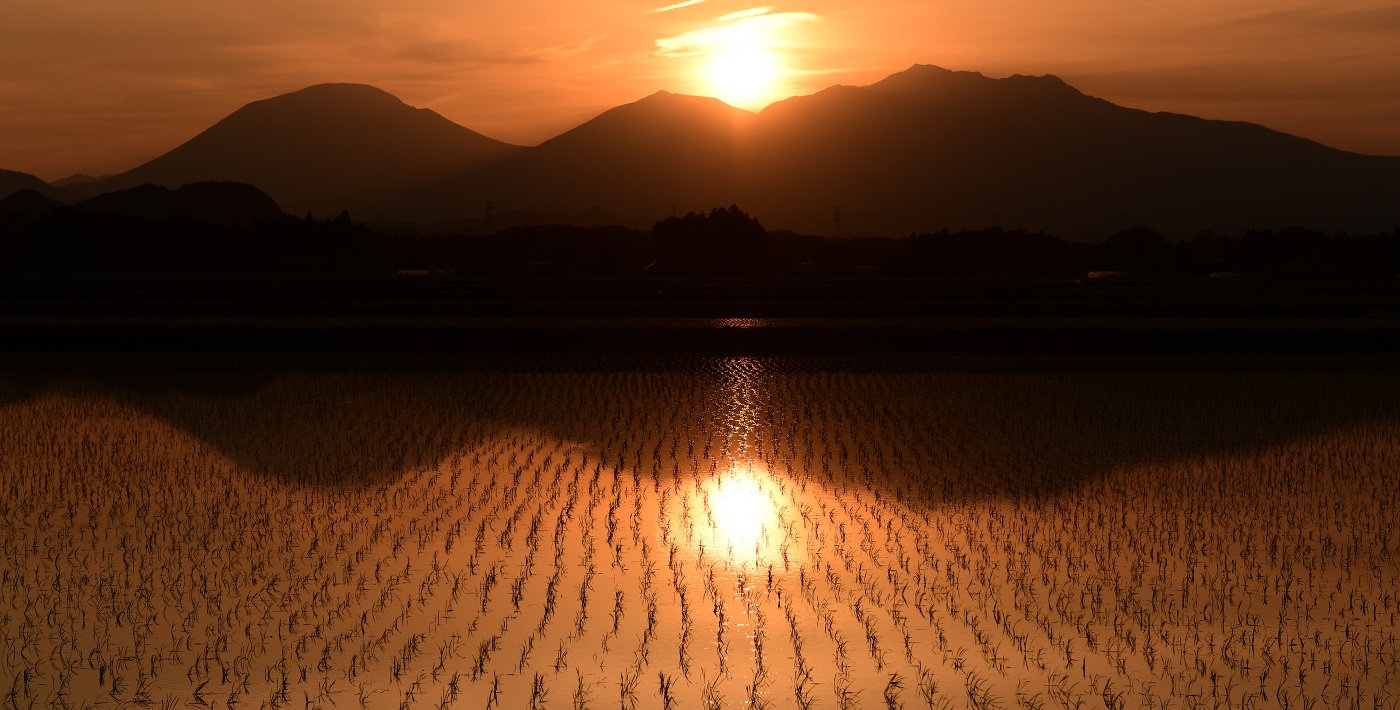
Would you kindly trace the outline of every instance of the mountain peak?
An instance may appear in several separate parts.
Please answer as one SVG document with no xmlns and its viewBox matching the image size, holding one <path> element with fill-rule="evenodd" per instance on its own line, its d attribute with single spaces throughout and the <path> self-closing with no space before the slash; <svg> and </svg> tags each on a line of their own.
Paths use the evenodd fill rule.
<svg viewBox="0 0 1400 710">
<path fill-rule="evenodd" d="M 745 111 L 730 105 L 717 98 L 704 96 L 676 93 L 664 90 L 660 90 L 637 101 L 617 108 L 623 108 L 630 106 L 676 106 L 695 107 L 708 106 L 733 111 Z"/>
<path fill-rule="evenodd" d="M 962 80 L 972 83 L 980 81 L 989 82 L 1028 83 L 1032 82 L 1050 85 L 1070 86 L 1055 74 L 1036 75 L 1014 74 L 1001 79 L 994 79 L 979 72 L 952 70 L 929 64 L 914 64 L 904 71 L 893 74 L 878 82 L 874 86 L 890 83 L 905 83 L 915 81 L 937 81 Z"/>
<path fill-rule="evenodd" d="M 159 158 L 100 184 L 100 189 L 118 189 L 148 183 L 173 187 L 195 182 L 230 181 L 256 185 L 293 212 L 313 211 L 334 214 L 348 207 L 361 209 L 363 205 L 502 157 L 518 148 L 486 137 L 457 124 L 428 109 L 413 108 L 387 92 L 368 84 L 321 84 L 247 104 L 191 140 Z"/>
<path fill-rule="evenodd" d="M 1074 88 L 1058 76 L 1053 74 L 1033 75 L 1014 74 L 998 81 L 1017 83 L 1036 84 L 1044 86 L 1067 88 L 1073 89 Z"/>
<path fill-rule="evenodd" d="M 731 106 L 716 98 L 674 93 L 662 90 L 654 93 L 639 100 L 610 109 L 571 131 L 551 139 L 547 144 L 569 143 L 582 135 L 641 133 L 654 134 L 703 130 L 703 126 L 723 126 L 728 130 L 754 117 L 751 112 Z"/>
<path fill-rule="evenodd" d="M 901 78 L 910 79 L 923 79 L 927 80 L 938 79 L 946 80 L 952 78 L 985 79 L 989 78 L 979 72 L 971 71 L 954 70 L 930 64 L 914 64 L 904 71 L 893 74 L 881 81 L 897 80 Z"/>
<path fill-rule="evenodd" d="M 668 92 L 663 90 L 654 93 L 636 101 L 607 110 L 581 127 L 620 126 L 626 124 L 659 122 L 673 124 L 744 121 L 753 118 L 754 113 L 730 105 L 717 98 Z"/>
<path fill-rule="evenodd" d="M 268 101 L 307 99 L 312 100 L 355 101 L 368 101 L 404 105 L 403 100 L 373 85 L 353 83 L 323 83 L 309 86 L 300 90 L 281 95 L 267 100 Z"/>
<path fill-rule="evenodd" d="M 249 103 L 234 114 L 289 112 L 301 114 L 344 115 L 350 112 L 369 112 L 380 115 L 424 110 L 410 106 L 393 94 L 371 85 L 351 83 L 323 83 Z"/>
<path fill-rule="evenodd" d="M 912 65 L 908 69 L 891 76 L 896 76 L 901 74 L 910 75 L 940 75 L 944 76 L 959 73 L 933 64 L 921 64 L 917 63 Z"/>
<path fill-rule="evenodd" d="M 1037 96 L 1046 99 L 1082 98 L 1084 95 L 1057 76 L 1049 74 L 1039 76 L 1016 74 L 1001 79 L 989 77 L 979 72 L 949 70 L 938 66 L 917 64 L 904 71 L 892 75 L 867 87 L 878 92 L 914 98 L 938 97 L 942 99 L 1001 96 L 1009 98 L 1016 96 L 1028 97 Z"/>
</svg>

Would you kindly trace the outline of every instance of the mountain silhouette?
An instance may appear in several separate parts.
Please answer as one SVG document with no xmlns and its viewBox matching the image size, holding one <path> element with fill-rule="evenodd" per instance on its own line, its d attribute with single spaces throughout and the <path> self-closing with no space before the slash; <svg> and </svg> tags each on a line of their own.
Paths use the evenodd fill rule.
<svg viewBox="0 0 1400 710">
<path fill-rule="evenodd" d="M 79 202 L 72 207 L 79 210 L 139 219 L 154 219 L 191 218 L 205 220 L 215 224 L 237 224 L 278 217 L 283 213 L 277 203 L 264 193 L 252 186 L 233 182 L 199 182 L 186 185 L 174 190 L 150 184 L 103 194 Z"/>
<path fill-rule="evenodd" d="M 33 175 L 22 172 L 0 169 L 0 199 L 22 190 L 29 190 L 52 199 L 62 200 L 71 198 L 70 194 L 64 189 L 52 185 Z"/>
<path fill-rule="evenodd" d="M 334 214 L 348 208 L 357 219 L 465 225 L 470 232 L 535 221 L 573 221 L 576 214 L 613 214 L 621 224 L 644 228 L 673 213 L 738 204 L 775 230 L 896 236 L 936 230 L 1001 226 L 1094 240 L 1135 225 L 1182 237 L 1208 229 L 1224 232 L 1299 226 L 1331 231 L 1374 232 L 1400 226 L 1400 158 L 1358 155 L 1252 124 L 1136 110 L 1085 95 L 1053 75 L 997 78 L 917 64 L 869 86 L 840 86 L 778 102 L 755 115 L 713 99 L 662 92 L 616 108 L 535 147 L 521 148 L 487 138 L 427 110 L 411 108 L 385 92 L 364 85 L 328 84 L 249 104 L 182 146 L 125 174 L 78 185 L 90 194 L 149 183 L 173 187 L 199 181 L 235 181 L 258 186 L 289 211 Z M 12 178 L 0 173 L 0 193 Z"/>
<path fill-rule="evenodd" d="M 1206 229 L 1228 232 L 1299 225 L 1328 230 L 1377 231 L 1400 225 L 1400 159 L 1351 154 L 1252 124 L 1136 110 L 1084 95 L 1055 76 L 1013 76 L 1001 79 L 920 64 L 866 87 L 841 86 L 775 103 L 756 115 L 710 99 L 662 93 L 612 110 L 544 144 L 454 178 L 397 206 L 395 217 L 443 220 L 462 202 L 545 212 L 601 208 L 640 228 L 668 215 L 672 204 L 684 211 L 738 203 L 773 227 L 813 233 L 843 232 L 887 235 L 1000 225 L 1094 240 L 1139 224 L 1182 238 Z"/>
<path fill-rule="evenodd" d="M 74 188 L 83 189 L 87 185 L 111 179 L 112 175 L 95 176 L 82 173 L 75 173 L 67 177 L 52 181 L 50 184 L 59 188 Z"/>
<path fill-rule="evenodd" d="M 741 196 L 738 190 L 743 147 L 755 115 L 712 98 L 680 95 L 662 91 L 635 102 L 609 110 L 582 125 L 536 146 L 475 170 L 465 171 L 432 190 L 409 196 L 399 204 L 400 217 L 444 219 L 461 215 L 452 212 L 465 197 L 472 206 L 490 201 L 498 212 L 575 214 L 603 210 L 637 226 L 647 226 L 677 205 L 683 208 L 734 202 Z"/>
<path fill-rule="evenodd" d="M 744 202 L 768 222 L 808 231 L 830 230 L 835 206 L 852 229 L 887 234 L 999 225 L 1098 238 L 1136 224 L 1183 236 L 1206 228 L 1226 231 L 1294 225 L 1357 230 L 1389 229 L 1400 223 L 1400 159 L 1354 155 L 1255 125 L 1128 109 L 1082 94 L 1055 76 L 992 78 L 930 66 L 916 66 L 865 88 L 840 86 L 773 104 L 758 116 Z"/>
<path fill-rule="evenodd" d="M 450 175 L 516 151 L 517 147 L 482 136 L 429 110 L 412 108 L 390 94 L 370 86 L 353 84 L 323 84 L 247 105 L 174 150 L 126 173 L 82 185 L 89 195 L 148 183 L 173 188 L 194 182 L 230 181 L 256 185 L 289 211 L 335 214 L 347 208 L 353 209 L 439 181 Z"/>
</svg>

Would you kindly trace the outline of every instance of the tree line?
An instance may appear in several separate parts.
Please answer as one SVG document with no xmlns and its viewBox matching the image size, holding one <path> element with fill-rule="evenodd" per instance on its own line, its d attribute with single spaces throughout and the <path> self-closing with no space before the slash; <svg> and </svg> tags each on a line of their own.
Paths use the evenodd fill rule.
<svg viewBox="0 0 1400 710">
<path fill-rule="evenodd" d="M 332 219 L 284 215 L 243 220 L 183 215 L 114 214 L 62 207 L 30 215 L 0 204 L 0 275 L 61 275 L 316 274 L 365 275 L 427 272 L 468 277 L 553 278 L 707 277 L 770 278 L 1082 278 L 1094 270 L 1139 278 L 1187 279 L 1217 277 L 1272 279 L 1394 279 L 1400 271 L 1400 230 L 1366 235 L 1330 234 L 1302 228 L 1250 231 L 1230 236 L 1204 232 L 1189 240 L 1171 241 L 1143 227 L 1124 230 L 1099 243 L 1071 242 L 1048 233 L 996 228 L 916 234 L 900 238 L 830 237 L 766 230 L 757 219 L 735 206 L 663 219 L 649 230 L 555 225 L 506 228 L 489 235 L 418 236 L 377 232 L 343 214 Z"/>
</svg>

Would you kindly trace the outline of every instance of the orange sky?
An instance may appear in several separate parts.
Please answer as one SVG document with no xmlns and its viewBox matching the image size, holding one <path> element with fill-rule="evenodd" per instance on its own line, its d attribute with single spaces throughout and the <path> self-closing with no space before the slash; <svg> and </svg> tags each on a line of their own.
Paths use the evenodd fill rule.
<svg viewBox="0 0 1400 710">
<path fill-rule="evenodd" d="M 1133 107 L 1257 122 L 1353 151 L 1400 155 L 1400 5 L 1391 0 L 1069 0 L 1055 4 L 1036 0 L 797 0 L 769 5 L 723 0 L 679 1 L 663 12 L 666 0 L 517 0 L 495 3 L 455 0 L 245 0 L 236 3 L 177 0 L 6 0 L 0 23 L 0 167 L 56 179 L 75 172 L 108 173 L 125 170 L 176 146 L 247 102 L 327 81 L 370 83 L 492 137 L 521 144 L 537 143 L 612 106 L 664 89 L 682 93 L 715 94 L 714 73 L 773 75 L 752 109 L 773 97 L 814 91 L 834 83 L 865 84 L 918 62 L 989 75 L 1055 73 L 1085 92 Z M 752 50 L 716 67 L 716 53 L 736 36 Z"/>
</svg>

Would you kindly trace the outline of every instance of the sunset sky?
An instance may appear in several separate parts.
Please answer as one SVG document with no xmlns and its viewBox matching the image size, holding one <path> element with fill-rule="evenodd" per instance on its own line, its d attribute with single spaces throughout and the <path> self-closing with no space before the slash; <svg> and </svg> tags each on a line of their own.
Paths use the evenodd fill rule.
<svg viewBox="0 0 1400 710">
<path fill-rule="evenodd" d="M 1088 94 L 1133 107 L 1255 122 L 1358 152 L 1400 155 L 1400 5 L 1391 0 L 1076 0 L 1051 4 L 1035 0 L 773 0 L 772 6 L 726 0 L 599 0 L 587 3 L 535 0 L 495 3 L 434 0 L 245 0 L 235 2 L 172 0 L 8 0 L 0 17 L 0 168 L 30 172 L 51 180 L 77 172 L 97 174 L 123 171 L 173 148 L 247 102 L 323 82 L 367 82 L 494 138 L 532 146 L 606 109 L 661 90 L 719 96 L 747 109 L 835 84 L 866 84 L 919 62 L 990 75 L 1055 73 Z"/>
</svg>

